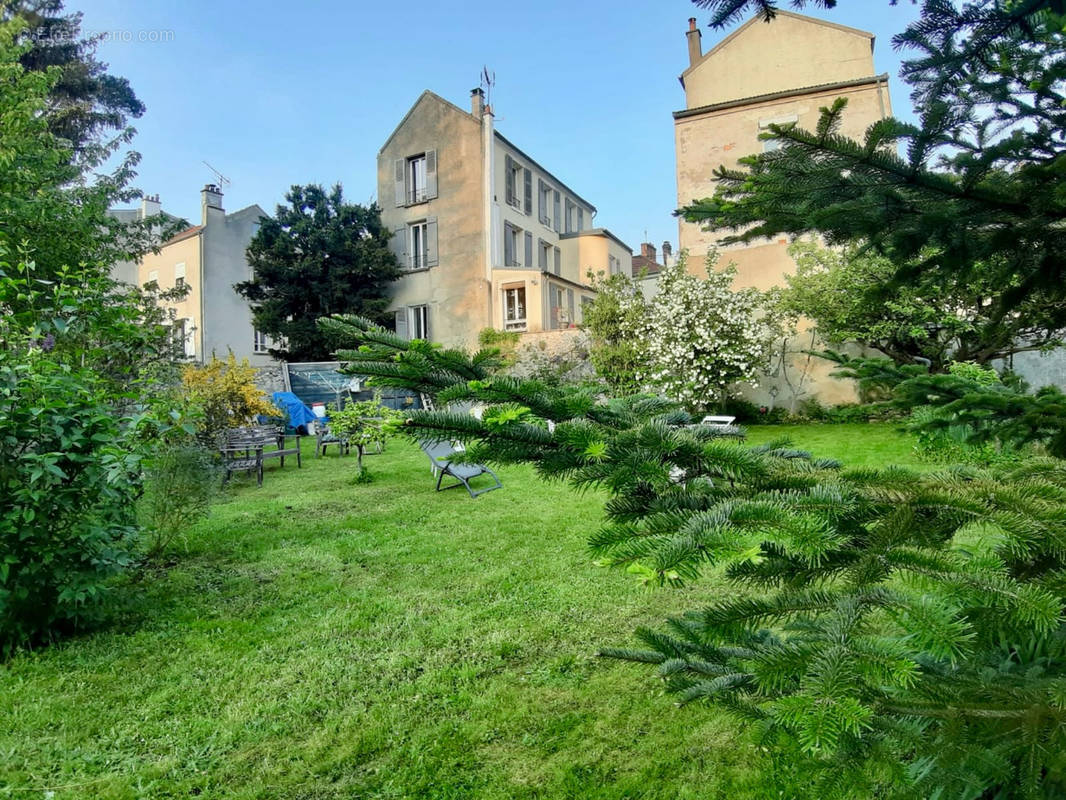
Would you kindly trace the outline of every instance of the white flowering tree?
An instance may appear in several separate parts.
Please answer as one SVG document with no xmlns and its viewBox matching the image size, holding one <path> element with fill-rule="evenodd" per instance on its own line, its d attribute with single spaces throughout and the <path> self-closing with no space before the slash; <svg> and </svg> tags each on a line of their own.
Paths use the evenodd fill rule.
<svg viewBox="0 0 1066 800">
<path fill-rule="evenodd" d="M 763 312 L 763 294 L 755 289 L 732 289 L 736 268 L 716 269 L 718 254 L 711 250 L 706 259 L 706 278 L 688 274 L 684 256 L 662 271 L 656 296 L 649 305 L 643 340 L 647 343 L 643 369 L 640 377 L 643 382 L 694 409 L 704 410 L 721 403 L 730 384 L 744 381 L 756 386 L 759 375 L 767 368 L 773 342 L 780 337 L 779 325 Z"/>
</svg>

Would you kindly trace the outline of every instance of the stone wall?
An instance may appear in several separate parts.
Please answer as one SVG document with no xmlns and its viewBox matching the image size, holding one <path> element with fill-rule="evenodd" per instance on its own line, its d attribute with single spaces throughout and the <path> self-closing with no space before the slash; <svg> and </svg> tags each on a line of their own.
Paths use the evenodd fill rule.
<svg viewBox="0 0 1066 800">
<path fill-rule="evenodd" d="M 283 369 L 283 365 L 279 364 L 274 364 L 266 366 L 259 366 L 255 368 L 255 384 L 269 396 L 275 392 L 286 391 L 286 388 Z"/>
</svg>

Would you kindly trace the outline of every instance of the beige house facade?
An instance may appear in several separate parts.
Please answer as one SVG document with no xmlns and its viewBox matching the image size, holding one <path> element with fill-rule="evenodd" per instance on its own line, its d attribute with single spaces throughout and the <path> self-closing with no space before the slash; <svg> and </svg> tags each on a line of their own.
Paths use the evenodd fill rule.
<svg viewBox="0 0 1066 800">
<path fill-rule="evenodd" d="M 158 253 L 147 253 L 138 264 L 117 264 L 113 272 L 119 279 L 142 285 L 153 282 L 163 291 L 180 286 L 187 286 L 187 294 L 182 301 L 163 301 L 174 322 L 175 334 L 183 344 L 186 358 L 201 363 L 214 355 L 224 359 L 231 352 L 239 359 L 247 358 L 253 366 L 266 367 L 276 363 L 267 351 L 274 343 L 254 329 L 250 305 L 233 288 L 234 284 L 250 279 L 253 274 L 244 254 L 266 212 L 256 204 L 229 214 L 223 210 L 221 189 L 210 183 L 201 192 L 201 222 L 178 233 L 161 246 Z M 158 198 L 152 198 L 153 207 L 141 211 L 150 214 L 159 213 Z M 118 210 L 117 215 L 132 213 Z"/>
<path fill-rule="evenodd" d="M 480 330 L 491 328 L 527 334 L 573 330 L 582 322 L 582 307 L 595 296 L 587 274 L 621 272 L 631 261 L 632 249 L 606 229 L 595 225 L 596 208 L 543 166 L 495 130 L 492 109 L 485 104 L 481 90 L 473 90 L 469 112 L 429 91 L 423 92 L 378 153 L 378 194 L 384 225 L 393 232 L 392 246 L 405 272 L 394 285 L 392 307 L 396 331 L 405 337 L 430 339 L 451 346 L 476 346 Z"/>
<path fill-rule="evenodd" d="M 861 140 L 870 125 L 891 115 L 887 74 L 877 73 L 874 62 L 874 35 L 868 32 L 781 10 L 770 23 L 754 17 L 704 53 L 695 19 L 690 19 L 687 39 L 689 66 L 679 77 L 685 93 L 685 108 L 674 112 L 678 207 L 715 194 L 714 170 L 720 166 L 735 167 L 742 157 L 768 150 L 777 144 L 758 138 L 770 124 L 796 123 L 800 128 L 813 129 L 819 120 L 820 110 L 842 96 L 849 102 L 842 118 L 842 135 Z M 708 250 L 718 246 L 721 267 L 733 262 L 738 269 L 736 285 L 764 290 L 781 284 L 796 267 L 788 253 L 789 238 L 780 237 L 736 245 L 716 244 L 731 231 L 709 229 L 679 218 L 679 250 L 687 251 L 689 270 L 701 274 Z M 851 384 L 827 378 L 829 365 L 797 353 L 782 366 L 793 371 L 788 383 L 801 373 L 811 393 L 827 404 L 855 400 Z M 779 374 L 754 399 L 773 404 L 776 395 L 791 389 Z"/>
</svg>

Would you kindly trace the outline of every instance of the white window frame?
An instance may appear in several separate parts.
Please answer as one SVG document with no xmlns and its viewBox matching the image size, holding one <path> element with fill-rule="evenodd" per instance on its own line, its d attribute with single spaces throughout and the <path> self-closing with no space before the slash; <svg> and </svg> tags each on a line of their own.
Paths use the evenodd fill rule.
<svg viewBox="0 0 1066 800">
<path fill-rule="evenodd" d="M 504 233 L 505 237 L 510 237 L 510 245 L 511 259 L 512 263 L 509 264 L 505 263 L 505 266 L 522 266 L 522 256 L 524 252 L 524 230 L 509 221 L 505 224 Z M 505 244 L 505 255 L 506 253 L 506 242 Z"/>
<path fill-rule="evenodd" d="M 526 288 L 524 284 L 520 286 L 514 286 L 503 289 L 503 299 L 504 329 L 508 331 L 526 331 L 528 322 L 527 317 L 528 313 Z"/>
<path fill-rule="evenodd" d="M 428 267 L 428 224 L 425 219 L 408 224 L 408 241 L 407 268 L 413 270 Z"/>
<path fill-rule="evenodd" d="M 269 354 L 269 349 L 273 343 L 270 337 L 266 334 L 258 330 L 253 328 L 253 353 L 258 354 Z"/>
<path fill-rule="evenodd" d="M 195 329 L 192 318 L 177 318 L 174 313 L 174 309 L 170 309 L 171 314 L 173 335 L 175 340 L 180 340 L 180 347 L 185 358 L 195 358 L 195 339 L 193 334 Z"/>
<path fill-rule="evenodd" d="M 567 197 L 564 204 L 564 233 L 573 233 L 578 232 L 577 223 L 577 204 Z"/>
<path fill-rule="evenodd" d="M 408 307 L 408 328 L 411 339 L 418 339 L 429 340 L 430 336 L 429 323 L 428 304 L 422 304 Z"/>
<path fill-rule="evenodd" d="M 538 211 L 542 206 L 544 210 L 544 215 L 540 222 L 550 230 L 552 226 L 553 200 L 553 189 L 551 185 L 542 181 L 540 191 L 540 196 L 538 199 Z"/>
<path fill-rule="evenodd" d="M 523 209 L 524 187 L 524 167 L 517 160 L 512 158 L 511 166 L 513 194 L 509 201 L 509 205 L 520 211 Z"/>
<path fill-rule="evenodd" d="M 566 305 L 566 288 L 553 282 L 548 282 L 549 330 L 558 330 L 569 328 L 572 321 Z M 565 325 L 564 326 L 562 316 L 566 315 Z M 555 304 L 556 298 L 558 298 L 558 304 Z"/>
<path fill-rule="evenodd" d="M 428 198 L 427 173 L 427 159 L 425 152 L 407 158 L 405 173 L 407 196 L 407 205 L 425 202 Z"/>
</svg>

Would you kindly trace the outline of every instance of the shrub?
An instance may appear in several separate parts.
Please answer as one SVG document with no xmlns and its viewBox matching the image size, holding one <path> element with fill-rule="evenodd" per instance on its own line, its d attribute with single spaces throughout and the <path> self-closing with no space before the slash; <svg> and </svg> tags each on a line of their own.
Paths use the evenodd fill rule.
<svg viewBox="0 0 1066 800">
<path fill-rule="evenodd" d="M 736 417 L 737 422 L 743 424 L 759 424 L 763 422 L 766 412 L 761 409 L 766 407 L 761 407 L 752 402 L 740 397 L 730 396 L 723 402 L 722 413 Z"/>
<path fill-rule="evenodd" d="M 202 366 L 189 365 L 182 370 L 182 382 L 191 399 L 202 408 L 202 439 L 207 447 L 215 447 L 226 429 L 252 423 L 257 415 L 273 417 L 281 416 L 279 410 L 268 400 L 266 395 L 255 383 L 255 370 L 245 358 L 238 362 L 231 352 L 224 361 L 213 356 L 210 362 Z"/>
<path fill-rule="evenodd" d="M 971 361 L 963 362 L 954 361 L 948 365 L 948 373 L 960 378 L 971 381 L 977 385 L 984 387 L 1001 384 L 1001 379 L 995 370 L 989 367 L 981 365 Z"/>
<path fill-rule="evenodd" d="M 1021 451 L 1008 444 L 1000 445 L 990 440 L 976 441 L 974 427 L 965 423 L 943 426 L 938 425 L 941 415 L 935 407 L 926 406 L 913 409 L 906 427 L 916 437 L 915 452 L 922 460 L 942 464 L 965 464 L 977 466 L 986 466 L 1016 462 L 1021 458 Z"/>
<path fill-rule="evenodd" d="M 149 559 L 157 558 L 165 551 L 196 522 L 207 515 L 210 503 L 218 485 L 219 473 L 218 466 L 213 454 L 195 443 L 163 445 L 144 463 L 143 493 L 138 503 L 138 516 L 144 532 L 145 556 Z"/>
<path fill-rule="evenodd" d="M 124 446 L 122 429 L 94 372 L 54 362 L 41 348 L 13 348 L 9 338 L 0 354 L 0 588 L 0 651 L 5 652 L 98 619 L 111 588 L 110 579 L 132 563 L 137 534 L 133 511 L 138 461 Z"/>
<path fill-rule="evenodd" d="M 826 406 L 813 399 L 805 401 L 802 407 L 801 415 L 809 419 L 829 424 L 844 424 L 892 420 L 901 418 L 902 414 L 899 410 L 886 403 L 846 403 L 833 406 Z"/>
</svg>

